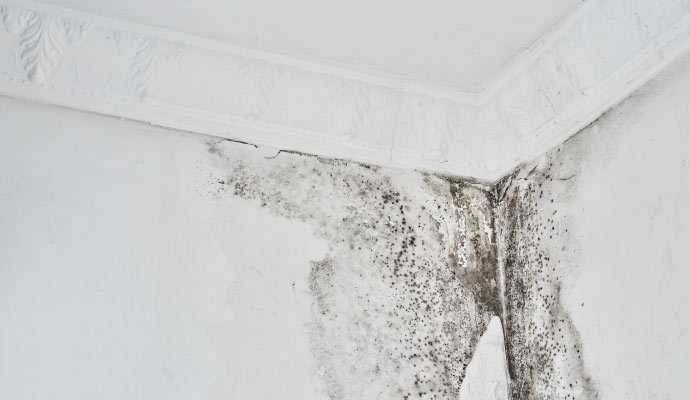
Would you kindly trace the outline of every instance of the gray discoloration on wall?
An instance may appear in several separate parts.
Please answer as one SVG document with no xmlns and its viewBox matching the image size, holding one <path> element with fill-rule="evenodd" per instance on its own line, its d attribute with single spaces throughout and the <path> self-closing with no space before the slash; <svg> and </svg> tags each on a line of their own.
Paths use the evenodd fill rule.
<svg viewBox="0 0 690 400">
<path fill-rule="evenodd" d="M 313 227 L 315 233 L 329 242 L 329 257 L 312 262 L 308 285 L 313 301 L 312 320 L 308 327 L 314 358 L 328 396 L 333 399 L 414 398 L 433 399 L 457 399 L 461 382 L 478 340 L 499 308 L 493 209 L 495 199 L 488 188 L 467 182 L 457 182 L 436 176 L 374 168 L 356 163 L 283 153 L 270 160 L 236 150 L 240 146 L 223 143 L 210 146 L 210 151 L 227 172 L 226 176 L 212 177 L 218 189 L 230 196 L 238 196 L 256 203 L 276 215 L 305 221 Z"/>
<path fill-rule="evenodd" d="M 333 279 L 335 272 L 332 261 L 327 258 L 322 260 L 312 262 L 309 278 L 309 290 L 314 300 L 317 311 L 323 315 L 328 315 L 332 310 L 334 300 L 332 296 L 334 286 Z"/>
<path fill-rule="evenodd" d="M 490 190 L 474 185 L 463 183 L 458 183 L 451 186 L 451 191 L 458 223 L 458 236 L 455 244 L 457 253 L 451 254 L 451 263 L 455 268 L 456 274 L 470 284 L 469 288 L 477 299 L 480 299 L 479 305 L 485 313 L 500 316 L 502 307 L 500 299 L 499 278 L 497 268 L 497 252 L 494 219 L 495 210 L 498 205 L 494 190 Z"/>
<path fill-rule="evenodd" d="M 521 168 L 491 187 L 432 175 L 387 170 L 349 162 L 283 153 L 273 160 L 212 146 L 210 150 L 229 173 L 215 178 L 217 193 L 240 197 L 257 203 L 276 215 L 305 221 L 330 244 L 327 258 L 312 261 L 308 285 L 313 304 L 311 321 L 308 327 L 313 355 L 327 394 L 331 399 L 376 398 L 456 398 L 478 341 L 493 315 L 502 319 L 510 380 L 509 394 L 511 399 L 598 399 L 598 393 L 584 366 L 582 340 L 562 300 L 568 281 L 577 271 L 578 252 L 572 230 L 580 158 L 591 150 L 587 141 L 577 137 Z"/>
<path fill-rule="evenodd" d="M 579 312 L 590 320 L 613 318 L 619 310 L 611 309 L 585 313 L 585 302 L 574 302 L 571 291 L 578 289 L 582 300 L 591 296 L 594 303 L 602 291 L 611 291 L 605 297 L 645 297 L 619 285 L 615 271 L 643 274 L 647 270 L 661 271 L 666 260 L 655 261 L 652 267 L 643 262 L 627 261 L 624 254 L 615 254 L 595 265 L 591 260 L 606 252 L 593 246 L 590 237 L 586 248 L 584 234 L 594 235 L 612 247 L 646 254 L 654 247 L 636 248 L 622 241 L 644 237 L 644 229 L 630 228 L 636 233 L 622 237 L 606 236 L 606 232 L 618 232 L 617 227 L 626 226 L 631 215 L 637 218 L 664 209 L 650 198 L 661 194 L 648 195 L 647 187 L 665 188 L 664 179 L 653 175 L 667 159 L 683 157 L 679 138 L 686 137 L 685 129 L 669 124 L 666 130 L 656 127 L 674 119 L 672 114 L 687 115 L 687 91 L 674 87 L 664 96 L 668 98 L 679 92 L 675 111 L 664 106 L 649 108 L 667 77 L 652 82 L 600 117 L 584 130 L 537 159 L 519 168 L 496 184 L 499 201 L 496 218 L 498 228 L 499 268 L 505 279 L 505 309 L 504 326 L 512 399 L 597 399 L 617 391 L 620 397 L 630 398 L 633 377 L 623 378 L 624 388 L 607 383 L 605 388 L 591 377 L 586 364 L 582 338 L 587 333 L 592 344 L 594 323 L 580 318 L 578 327 L 589 331 L 578 331 L 572 316 Z M 591 269 L 607 268 L 610 274 L 595 275 L 603 278 L 616 277 L 616 281 L 599 280 L 597 287 L 577 286 L 579 275 Z M 602 338 L 595 338 L 600 350 L 607 341 L 626 342 L 626 332 L 600 326 L 596 327 Z M 615 197 L 634 192 L 640 198 L 621 198 L 616 205 Z M 644 321 L 644 306 L 630 313 Z M 650 397 L 661 389 L 654 387 L 645 394 L 634 394 Z M 615 357 L 609 354 L 596 354 L 598 360 Z M 663 173 L 678 173 L 674 164 Z M 626 208 L 638 209 L 635 214 L 626 214 Z M 602 365 L 597 365 L 597 378 L 602 375 Z M 626 298 L 626 308 L 634 301 Z M 583 246 L 590 261 L 586 263 Z M 638 350 L 630 348 L 631 355 Z M 631 272 L 637 263 L 637 271 Z M 615 187 L 619 192 L 609 191 Z"/>
<path fill-rule="evenodd" d="M 500 270 L 504 271 L 505 287 L 504 301 L 506 305 L 504 323 L 510 379 L 510 391 L 512 399 L 597 399 L 597 393 L 583 363 L 580 336 L 562 302 L 564 278 L 576 273 L 577 251 L 572 233 L 573 195 L 577 185 L 578 161 L 584 145 L 577 139 L 571 139 L 567 154 L 559 147 L 530 164 L 524 166 L 498 183 L 499 206 L 497 216 L 498 225 Z"/>
</svg>

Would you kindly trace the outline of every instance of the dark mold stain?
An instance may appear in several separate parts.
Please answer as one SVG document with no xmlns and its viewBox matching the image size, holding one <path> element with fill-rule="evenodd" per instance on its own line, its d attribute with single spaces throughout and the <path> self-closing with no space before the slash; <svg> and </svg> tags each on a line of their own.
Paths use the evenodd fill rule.
<svg viewBox="0 0 690 400">
<path fill-rule="evenodd" d="M 576 250 L 572 245 L 570 213 L 567 205 L 573 203 L 572 196 L 577 180 L 578 148 L 569 149 L 568 156 L 562 155 L 560 146 L 532 165 L 525 165 L 499 182 L 496 187 L 500 198 L 497 216 L 499 223 L 499 261 L 503 266 L 505 285 L 505 309 L 504 328 L 512 399 L 598 399 L 598 393 L 583 366 L 581 338 L 561 300 L 563 277 L 572 272 Z"/>
<path fill-rule="evenodd" d="M 227 193 L 254 202 L 278 216 L 303 220 L 330 244 L 328 257 L 312 262 L 308 280 L 309 292 L 313 300 L 309 329 L 312 351 L 330 399 L 398 398 L 455 399 L 477 343 L 494 314 L 502 318 L 510 380 L 509 394 L 512 399 L 598 399 L 598 395 L 584 367 L 579 334 L 561 300 L 562 278 L 574 264 L 568 208 L 577 180 L 578 161 L 585 149 L 577 139 L 568 141 L 568 152 L 561 152 L 561 146 L 530 165 L 524 165 L 492 187 L 476 182 L 426 174 L 410 173 L 414 182 L 406 183 L 384 168 L 281 151 L 274 159 L 226 153 L 221 145 L 211 145 L 209 151 L 222 162 L 226 175 L 212 178 L 219 194 Z"/>
<path fill-rule="evenodd" d="M 475 297 L 480 300 L 479 305 L 483 312 L 498 316 L 502 314 L 501 309 L 499 281 L 497 266 L 497 253 L 494 217 L 495 208 L 497 204 L 492 191 L 470 184 L 460 182 L 451 184 L 451 195 L 455 205 L 456 216 L 464 228 L 457 245 L 460 249 L 464 250 L 464 260 L 459 260 L 457 254 L 451 254 L 451 264 L 462 281 L 467 282 Z"/>
<path fill-rule="evenodd" d="M 213 178 L 220 190 L 254 202 L 277 215 L 304 221 L 312 226 L 316 234 L 329 242 L 329 257 L 312 263 L 308 285 L 313 301 L 312 321 L 309 326 L 313 353 L 328 395 L 332 399 L 399 398 L 445 399 L 457 398 L 462 380 L 477 343 L 493 315 L 500 315 L 494 213 L 496 196 L 488 187 L 475 183 L 414 173 L 413 183 L 407 183 L 386 170 L 351 162 L 284 153 L 272 160 L 250 156 L 234 156 L 215 146 L 212 153 L 222 162 L 227 175 Z"/>
<path fill-rule="evenodd" d="M 334 270 L 332 262 L 329 258 L 312 262 L 309 278 L 309 289 L 310 293 L 314 299 L 317 310 L 321 315 L 328 315 L 332 308 L 332 304 L 334 300 L 331 295 L 333 291 L 333 282 Z"/>
</svg>

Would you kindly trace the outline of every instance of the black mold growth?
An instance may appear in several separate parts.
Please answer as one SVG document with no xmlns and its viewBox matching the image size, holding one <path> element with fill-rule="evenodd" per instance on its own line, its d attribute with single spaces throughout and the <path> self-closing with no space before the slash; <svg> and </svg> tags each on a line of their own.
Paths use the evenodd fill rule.
<svg viewBox="0 0 690 400">
<path fill-rule="evenodd" d="M 465 182 L 456 182 L 451 187 L 451 195 L 454 202 L 458 220 L 464 224 L 464 229 L 458 240 L 458 246 L 464 249 L 465 254 L 463 262 L 458 261 L 457 254 L 451 254 L 450 261 L 456 273 L 463 281 L 468 283 L 468 287 L 479 301 L 479 306 L 482 311 L 491 315 L 502 316 L 502 311 L 500 298 L 499 277 L 497 267 L 497 253 L 494 214 L 497 203 L 491 191 Z M 487 227 L 490 233 L 486 232 Z"/>
<path fill-rule="evenodd" d="M 492 315 L 502 317 L 511 382 L 509 391 L 512 399 L 597 399 L 596 393 L 582 365 L 580 338 L 561 302 L 561 271 L 572 264 L 569 251 L 567 213 L 559 213 L 559 207 L 577 176 L 549 167 L 525 166 L 492 187 L 427 174 L 413 189 L 397 182 L 391 174 L 382 169 L 355 163 L 287 153 L 272 159 L 227 156 L 220 146 L 212 146 L 210 152 L 222 162 L 227 175 L 213 178 L 217 191 L 253 201 L 275 214 L 304 221 L 329 243 L 329 257 L 312 262 L 307 284 L 314 304 L 309 328 L 312 350 L 330 399 L 367 399 L 391 398 L 456 399 L 474 350 Z"/>
<path fill-rule="evenodd" d="M 520 400 L 535 399 L 597 399 L 598 395 L 590 378 L 584 368 L 580 336 L 561 300 L 563 277 L 569 275 L 576 264 L 576 255 L 570 230 L 572 213 L 568 209 L 577 180 L 576 169 L 577 163 L 557 156 L 561 149 L 556 149 L 538 164 L 524 166 L 496 184 L 500 199 L 497 211 L 499 242 L 499 260 L 504 270 L 505 290 L 504 296 L 505 308 L 504 328 L 510 381 L 510 399 Z"/>
<path fill-rule="evenodd" d="M 486 186 L 427 175 L 407 186 L 385 171 L 356 163 L 283 153 L 273 160 L 226 155 L 219 147 L 213 147 L 213 155 L 222 162 L 227 175 L 213 178 L 218 190 L 252 201 L 278 215 L 304 221 L 313 227 L 315 233 L 329 242 L 329 257 L 312 263 L 308 286 L 313 299 L 312 320 L 309 326 L 311 346 L 327 395 L 333 399 L 373 399 L 386 398 L 457 399 L 461 383 L 480 337 L 499 308 L 496 239 L 493 214 L 495 200 Z"/>
</svg>

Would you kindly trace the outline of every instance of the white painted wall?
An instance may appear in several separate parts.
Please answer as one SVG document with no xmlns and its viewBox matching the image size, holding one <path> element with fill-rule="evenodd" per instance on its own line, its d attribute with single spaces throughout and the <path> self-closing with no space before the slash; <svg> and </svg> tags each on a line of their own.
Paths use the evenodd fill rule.
<svg viewBox="0 0 690 400">
<path fill-rule="evenodd" d="M 690 241 L 690 62 L 686 56 L 684 62 L 675 65 L 620 106 L 612 110 L 582 134 L 581 141 L 587 143 L 578 178 L 575 206 L 578 210 L 575 223 L 581 255 L 580 270 L 572 279 L 572 289 L 565 298 L 584 345 L 585 364 L 598 385 L 602 398 L 611 400 L 676 399 L 690 398 Z"/>
<path fill-rule="evenodd" d="M 455 398 L 475 347 L 498 308 L 491 199 L 485 187 L 409 171 L 400 171 L 259 148 L 195 134 L 187 134 L 128 121 L 0 97 L 0 395 L 0 399 L 302 399 Z M 498 321 L 483 343 L 482 357 L 472 369 L 480 371 L 502 357 Z M 500 369 L 491 379 L 476 373 L 470 391 L 478 393 L 505 381 Z"/>
<path fill-rule="evenodd" d="M 209 198 L 208 177 L 213 171 L 203 137 L 166 132 L 145 125 L 1 98 L 0 103 L 0 307 L 0 399 L 234 399 L 320 398 L 320 382 L 314 373 L 308 339 L 302 330 L 310 311 L 305 284 L 310 260 L 323 257 L 327 246 L 303 223 L 270 216 L 268 211 L 243 200 Z"/>
</svg>

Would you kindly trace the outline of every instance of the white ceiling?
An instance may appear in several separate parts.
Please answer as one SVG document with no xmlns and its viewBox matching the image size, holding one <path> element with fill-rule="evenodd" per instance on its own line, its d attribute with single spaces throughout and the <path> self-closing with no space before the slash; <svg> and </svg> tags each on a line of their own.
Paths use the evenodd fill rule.
<svg viewBox="0 0 690 400">
<path fill-rule="evenodd" d="M 348 67 L 386 75 L 402 76 L 414 80 L 470 92 L 479 92 L 514 57 L 538 39 L 542 34 L 581 4 L 583 0 L 440 0 L 432 1 L 410 0 L 289 0 L 45 0 L 51 3 L 211 38 L 238 45 L 343 65 Z"/>
</svg>

